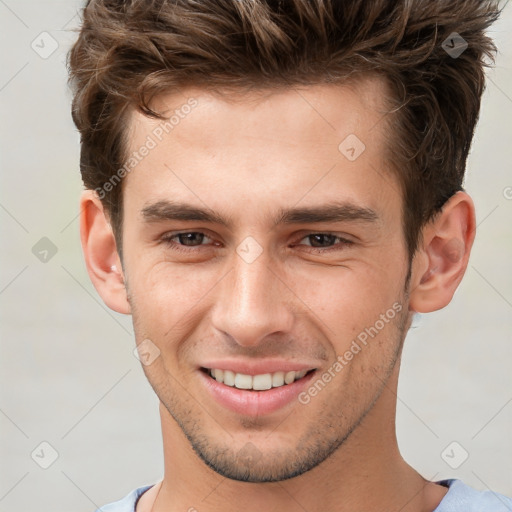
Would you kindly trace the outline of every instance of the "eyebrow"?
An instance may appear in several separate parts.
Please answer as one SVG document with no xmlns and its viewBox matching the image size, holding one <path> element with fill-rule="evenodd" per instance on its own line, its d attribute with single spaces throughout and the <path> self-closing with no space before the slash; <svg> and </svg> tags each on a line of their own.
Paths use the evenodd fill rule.
<svg viewBox="0 0 512 512">
<path fill-rule="evenodd" d="M 271 220 L 273 227 L 280 225 L 312 223 L 354 221 L 361 221 L 375 224 L 379 219 L 378 214 L 372 209 L 345 202 L 335 202 L 315 206 L 305 207 L 281 208 Z M 173 220 L 188 221 L 198 221 L 221 225 L 227 228 L 234 224 L 232 216 L 224 217 L 209 208 L 200 208 L 186 203 L 167 200 L 161 200 L 145 206 L 141 211 L 143 222 L 157 222 Z"/>
</svg>

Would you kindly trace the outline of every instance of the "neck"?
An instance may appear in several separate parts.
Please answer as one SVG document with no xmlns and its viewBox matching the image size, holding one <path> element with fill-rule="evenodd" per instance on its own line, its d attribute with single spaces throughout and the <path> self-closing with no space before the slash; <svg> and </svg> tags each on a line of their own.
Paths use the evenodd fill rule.
<svg viewBox="0 0 512 512">
<path fill-rule="evenodd" d="M 347 511 L 362 509 L 368 512 L 396 509 L 402 512 L 434 511 L 446 492 L 445 488 L 427 481 L 405 462 L 400 455 L 395 434 L 395 420 L 396 392 L 398 371 L 394 373 L 374 406 L 352 433 L 333 454 L 313 469 L 299 476 L 278 482 L 256 483 L 241 482 L 225 478 L 208 467 L 194 452 L 179 426 L 164 407 L 160 405 L 164 446 L 165 472 L 163 482 L 144 495 L 136 512 L 170 512 L 178 511 L 223 512 L 238 512 L 243 505 L 244 512 L 257 512 L 263 509 L 291 512 L 306 510 L 310 512 L 322 512 L 326 510 Z"/>
</svg>

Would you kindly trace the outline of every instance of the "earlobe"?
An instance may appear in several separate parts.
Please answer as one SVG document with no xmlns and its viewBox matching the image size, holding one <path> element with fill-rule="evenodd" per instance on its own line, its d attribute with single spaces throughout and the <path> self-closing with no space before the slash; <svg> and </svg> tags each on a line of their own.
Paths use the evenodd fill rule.
<svg viewBox="0 0 512 512">
<path fill-rule="evenodd" d="M 80 204 L 80 230 L 81 242 L 88 274 L 93 284 L 107 306 L 118 313 L 130 314 L 130 307 L 127 297 L 125 282 L 113 232 L 102 204 L 93 190 L 87 190 L 82 193 Z"/>
<path fill-rule="evenodd" d="M 467 268 L 470 253 L 473 243 L 476 229 L 474 207 L 473 203 L 469 195 L 464 192 L 459 191 L 448 200 L 439 214 L 422 229 L 423 237 L 421 245 L 413 262 L 413 280 L 411 278 L 410 309 L 420 313 L 425 313 L 441 309 L 449 304 Z"/>
</svg>

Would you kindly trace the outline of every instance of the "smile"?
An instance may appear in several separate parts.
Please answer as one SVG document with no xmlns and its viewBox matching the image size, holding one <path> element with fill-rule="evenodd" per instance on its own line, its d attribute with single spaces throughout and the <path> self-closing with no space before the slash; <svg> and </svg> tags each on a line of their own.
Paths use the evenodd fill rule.
<svg viewBox="0 0 512 512">
<path fill-rule="evenodd" d="M 237 414 L 254 417 L 270 414 L 289 407 L 298 402 L 298 395 L 309 385 L 317 370 L 313 369 L 290 370 L 286 371 L 279 370 L 271 373 L 261 373 L 252 375 L 224 369 L 201 367 L 198 372 L 206 395 L 223 408 Z"/>
<path fill-rule="evenodd" d="M 291 384 L 296 381 L 302 378 L 307 374 L 315 370 L 314 369 L 297 371 L 278 371 L 273 373 L 269 373 L 254 375 L 250 375 L 241 373 L 237 373 L 230 370 L 214 369 L 204 368 L 202 369 L 218 382 L 238 389 L 259 391 L 268 390 L 272 388 L 276 388 Z"/>
</svg>

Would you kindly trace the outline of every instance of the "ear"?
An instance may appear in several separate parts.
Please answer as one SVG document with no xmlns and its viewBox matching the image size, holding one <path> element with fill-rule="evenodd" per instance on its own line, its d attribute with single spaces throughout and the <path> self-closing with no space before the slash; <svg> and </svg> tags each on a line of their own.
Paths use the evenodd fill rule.
<svg viewBox="0 0 512 512">
<path fill-rule="evenodd" d="M 466 270 L 475 235 L 476 226 L 474 204 L 468 193 L 459 191 L 447 201 L 438 215 L 422 229 L 423 238 L 413 260 L 413 270 L 411 282 L 410 303 L 410 309 L 420 313 L 432 312 L 441 309 L 449 304 Z"/>
<path fill-rule="evenodd" d="M 88 274 L 93 284 L 106 305 L 114 311 L 125 314 L 131 314 L 121 262 L 117 250 L 114 235 L 107 215 L 100 200 L 95 192 L 91 190 L 87 190 L 82 193 L 80 201 L 80 228 L 81 242 Z"/>
</svg>

